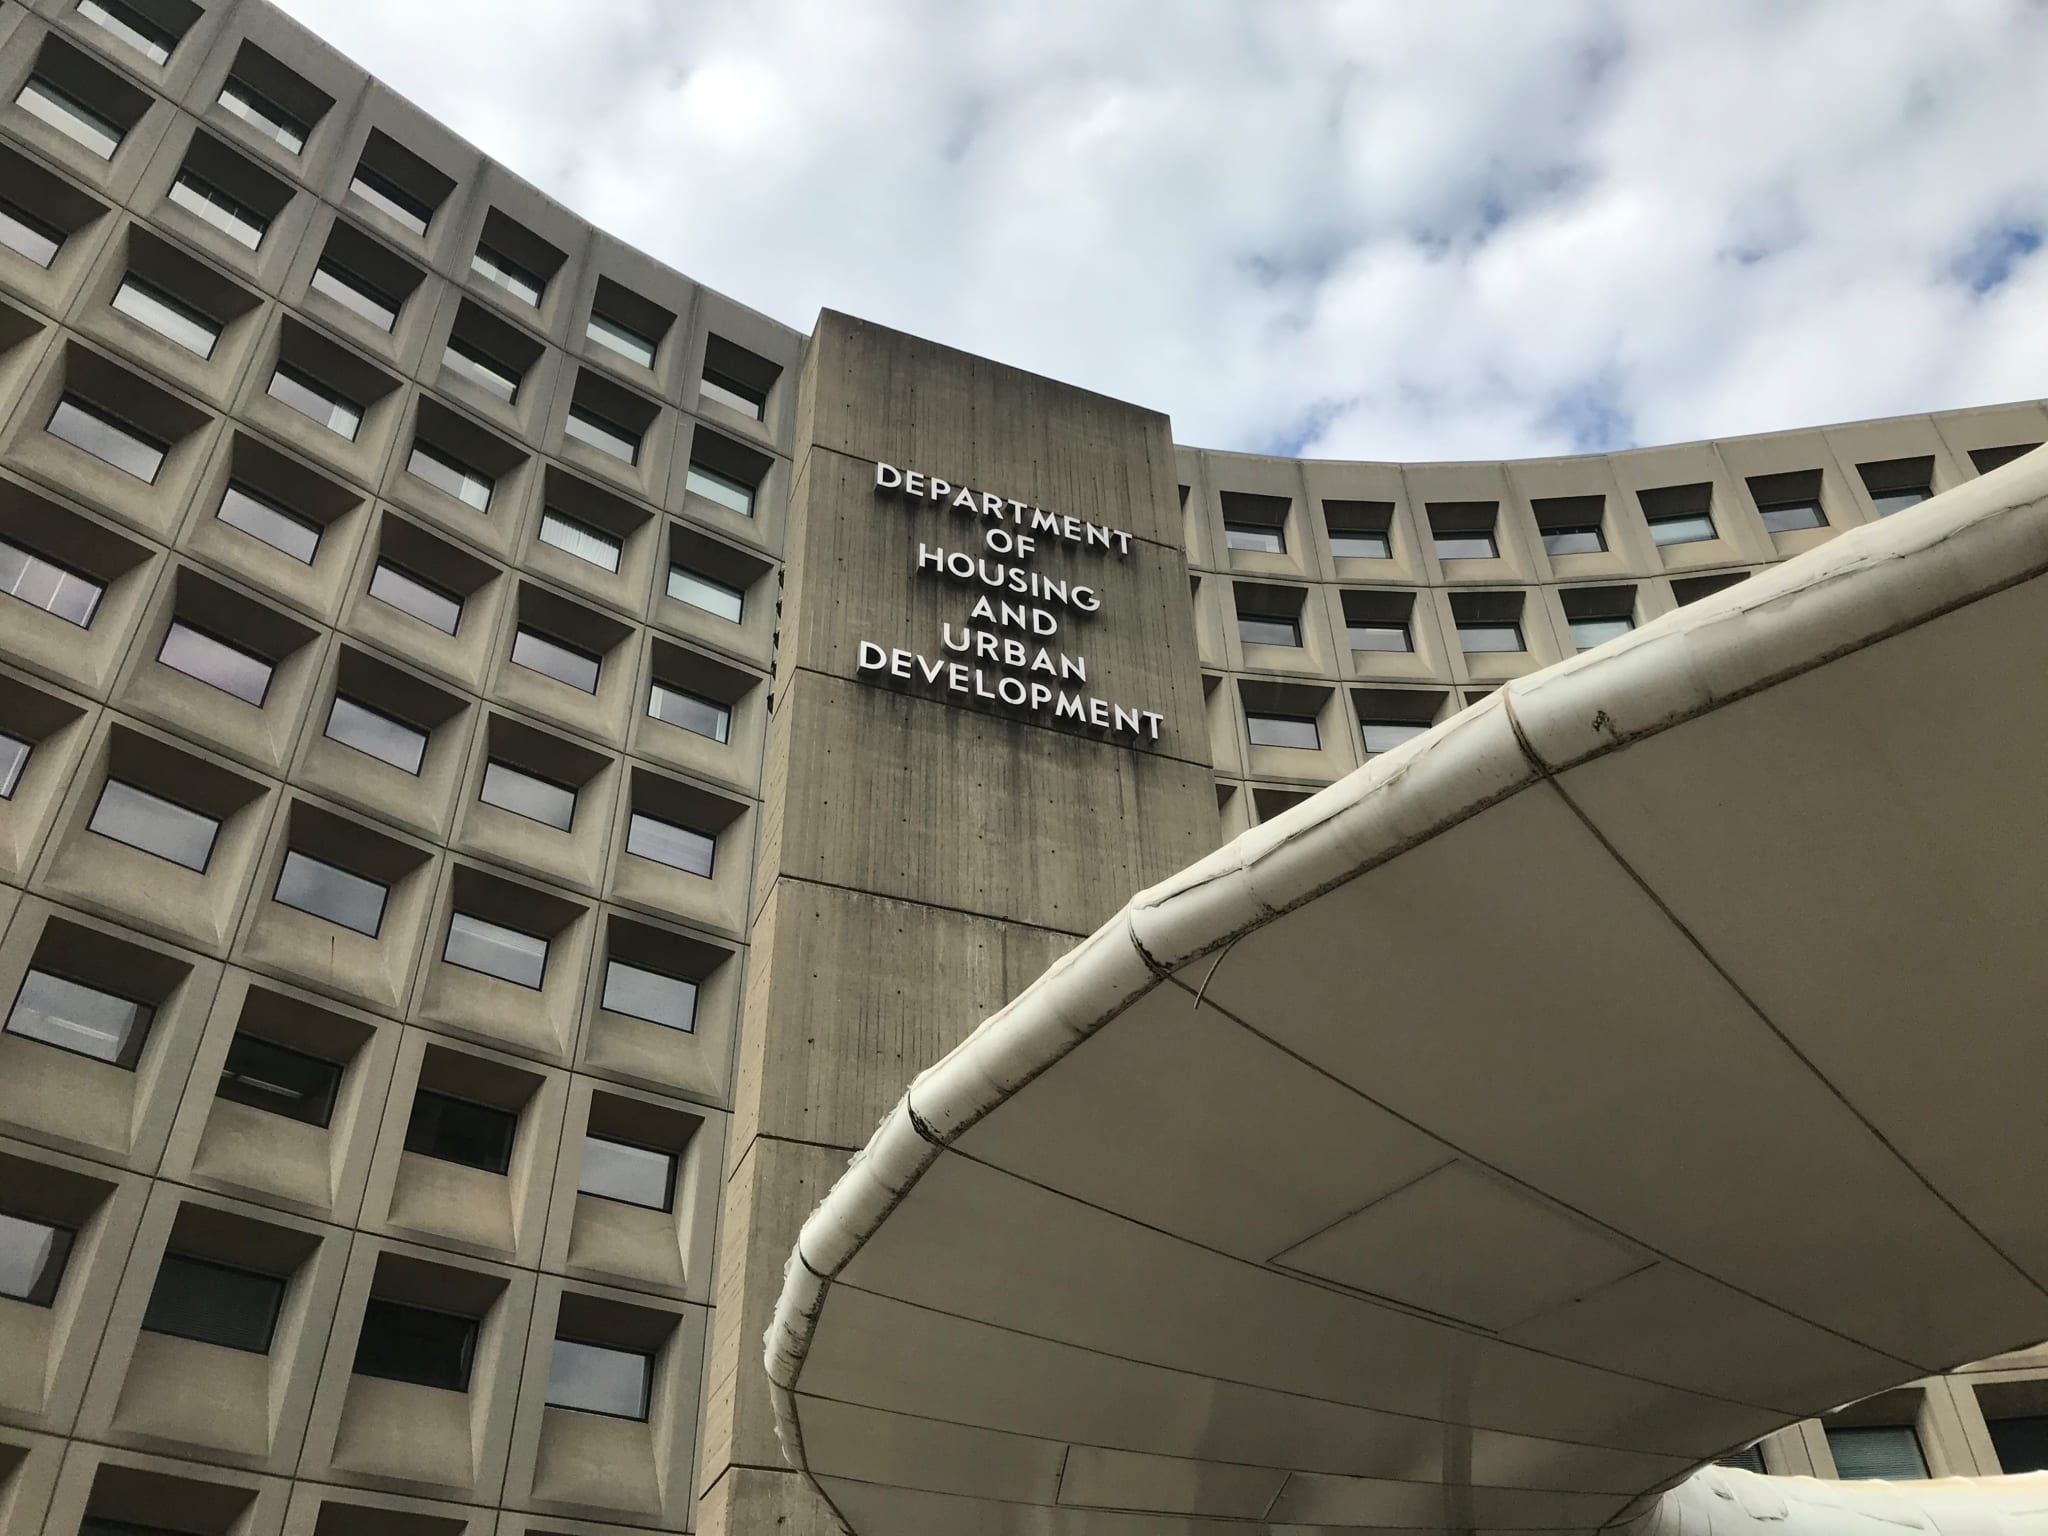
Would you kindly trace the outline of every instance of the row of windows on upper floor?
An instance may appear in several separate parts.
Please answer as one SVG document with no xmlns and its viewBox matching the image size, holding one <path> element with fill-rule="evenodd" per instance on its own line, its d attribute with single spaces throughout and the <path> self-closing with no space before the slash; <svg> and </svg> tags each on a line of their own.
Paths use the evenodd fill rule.
<svg viewBox="0 0 2048 1536">
<path fill-rule="evenodd" d="M 1354 652 L 1411 653 L 1416 650 L 1413 613 L 1416 597 L 1414 591 L 1349 588 L 1340 591 L 1348 648 Z M 1524 592 L 1475 590 L 1448 594 L 1459 648 L 1468 654 L 1521 652 L 1527 649 L 1522 620 Z M 1237 632 L 1243 645 L 1302 648 L 1306 589 L 1266 584 L 1240 585 L 1235 594 Z M 1574 649 L 1584 651 L 1631 631 L 1637 624 L 1637 588 L 1631 585 L 1572 588 L 1558 592 Z M 1746 579 L 1748 572 L 1727 572 L 1671 580 L 1675 601 L 1683 607 Z"/>
<path fill-rule="evenodd" d="M 365 375 L 355 388 L 320 377 L 319 363 L 333 360 L 321 350 L 301 345 L 298 361 L 281 354 L 293 350 L 287 337 L 267 384 L 268 394 L 344 440 L 355 441 L 369 405 L 396 384 L 377 390 L 381 376 Z M 168 291 L 174 274 L 192 264 L 158 259 L 148 276 L 130 268 L 112 293 L 111 308 L 203 360 L 211 357 L 226 323 L 195 302 Z M 628 466 L 637 466 L 659 407 L 605 380 L 579 373 L 563 425 L 566 435 Z M 59 414 L 81 437 L 58 433 L 146 482 L 152 483 L 172 445 L 161 436 L 120 418 L 120 412 L 79 401 Z M 750 518 L 767 461 L 761 454 L 708 433 L 693 444 L 685 489 Z M 459 314 L 443 349 L 442 367 L 508 403 L 516 401 L 529 360 L 523 367 L 491 349 L 492 322 L 479 314 Z M 497 477 L 444 449 L 426 456 L 431 483 L 486 511 Z M 312 285 L 355 311 L 395 319 L 395 314 L 346 270 L 324 256 Z M 26 227 L 0 199 L 0 242 L 15 246 Z M 335 241 L 351 232 L 338 225 Z"/>
<path fill-rule="evenodd" d="M 1645 488 L 1636 493 L 1652 540 L 1660 546 L 1704 542 L 1721 536 L 1714 519 L 1712 484 L 1703 483 Z M 1434 553 L 1439 560 L 1483 560 L 1500 558 L 1497 501 L 1430 502 L 1424 506 Z M 1608 549 L 1604 494 L 1533 499 L 1531 505 L 1545 552 L 1552 557 L 1602 553 Z M 1747 477 L 1747 486 L 1766 530 L 1788 534 L 1829 524 L 1821 496 L 1820 469 Z M 1390 559 L 1393 553 L 1394 502 L 1326 499 L 1321 503 L 1332 555 L 1344 559 Z M 1286 518 L 1292 503 L 1284 497 L 1227 491 L 1222 493 L 1226 547 L 1247 552 L 1286 553 Z M 1932 497 L 1932 456 L 1860 463 L 1857 468 L 1879 516 L 1890 516 Z M 2028 442 L 1974 450 L 1970 456 L 1978 473 L 1987 473 L 2040 445 Z"/>
<path fill-rule="evenodd" d="M 203 134 L 196 137 L 168 192 L 171 202 L 252 252 L 259 250 L 289 198 L 288 190 L 229 148 Z M 426 275 L 418 266 L 350 224 L 337 222 L 312 278 L 312 287 L 379 331 L 392 334 Z M 0 243 L 43 269 L 53 266 L 83 211 L 58 194 L 59 182 L 31 171 L 0 187 Z M 599 280 L 584 327 L 587 339 L 643 369 L 653 369 L 658 351 L 676 326 L 676 315 L 605 277 Z M 707 338 L 698 396 L 762 422 L 782 371 L 776 363 L 714 332 Z M 93 109 L 77 92 L 36 73 L 19 90 L 16 105 L 102 158 L 111 158 L 128 130 Z M 501 328 L 476 325 L 450 340 L 446 364 L 505 402 L 516 401 L 527 367 L 515 355 L 528 349 Z M 188 295 L 176 295 L 136 278 L 124 306 L 202 359 L 211 355 L 225 321 Z M 550 279 L 515 260 L 489 241 L 539 242 L 537 238 L 494 212 L 472 253 L 471 270 L 522 306 L 538 309 Z M 381 146 L 375 136 L 350 186 L 357 199 L 413 227 L 393 195 L 397 186 L 369 163 Z M 222 102 L 242 99 L 232 78 Z"/>
<path fill-rule="evenodd" d="M 174 619 L 160 644 L 156 660 L 255 708 L 262 708 L 277 668 L 290 653 L 251 638 L 231 638 L 196 617 Z M 0 593 L 89 630 L 105 591 L 105 582 L 47 557 L 10 538 L 0 536 Z M 552 632 L 543 620 L 517 623 L 508 651 L 509 662 L 585 694 L 597 695 L 608 654 Z M 369 574 L 368 596 L 445 634 L 457 634 L 465 606 L 462 597 L 389 559 L 380 559 Z M 432 725 L 337 695 L 337 707 L 352 710 L 359 722 L 343 740 L 415 775 Z M 696 693 L 675 678 L 650 680 L 646 707 L 648 716 L 724 745 L 729 740 L 733 702 Z M 744 594 L 704 574 L 674 564 L 666 588 L 673 598 L 738 623 L 744 611 Z M 240 528 L 284 515 L 255 496 L 231 485 L 216 516 Z M 576 523 L 562 518 L 556 540 L 579 537 Z M 0 769 L 9 761 L 8 738 L 0 732 Z M 16 778 L 25 757 L 13 761 Z"/>
</svg>

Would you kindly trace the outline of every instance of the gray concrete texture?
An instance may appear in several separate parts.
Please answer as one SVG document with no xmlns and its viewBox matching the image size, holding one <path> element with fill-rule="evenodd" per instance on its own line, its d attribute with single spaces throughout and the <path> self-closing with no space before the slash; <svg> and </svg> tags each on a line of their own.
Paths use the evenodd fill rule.
<svg viewBox="0 0 2048 1536">
<path fill-rule="evenodd" d="M 1971 453 L 2048 438 L 2039 404 L 1565 461 L 1431 466 L 1311 463 L 1175 449 L 1166 417 L 827 312 L 809 337 L 696 284 L 589 227 L 256 0 L 134 0 L 169 52 L 158 64 L 65 0 L 0 0 L 0 194 L 32 233 L 0 248 L 0 538 L 102 588 L 88 624 L 0 595 L 0 729 L 32 750 L 0 809 L 0 998 L 38 969 L 112 987 L 155 1010 L 139 1055 L 120 1066 L 0 1030 L 0 1210 L 75 1234 L 50 1304 L 0 1297 L 0 1536 L 74 1532 L 88 1514 L 225 1534 L 830 1529 L 775 1447 L 758 1346 L 795 1228 L 910 1078 L 1143 887 L 1364 759 L 1360 722 L 1440 720 L 1490 684 L 1569 653 L 1574 591 L 1626 587 L 1637 619 L 1876 515 L 1864 466 L 1925 457 L 1935 491 L 1977 472 Z M 1120 744 L 1094 729 L 858 675 L 861 639 L 933 653 L 973 593 L 913 568 L 920 537 L 978 548 L 978 522 L 875 493 L 878 459 L 1129 533 L 1127 557 L 1047 544 L 1031 566 L 1101 587 L 1103 607 L 1066 625 L 1100 695 L 1160 712 L 1160 738 Z M 269 1352 L 231 1351 L 141 1326 L 165 1253 L 290 1277 Z M 479 1319 L 470 1390 L 454 1394 L 351 1371 L 371 1297 Z M 2048 1363 L 2029 1355 L 1929 1385 L 1911 1405 L 1935 1468 L 1986 1469 L 1993 1456 L 1972 1388 L 2030 1403 Z M 217 1092 L 230 1048 L 248 1036 L 342 1068 L 324 1126 L 275 1115 Z M 653 1356 L 646 1420 L 604 1419 L 547 1403 L 557 1334 Z M 106 782 L 125 781 L 219 822 L 204 869 L 185 869 L 91 830 Z M 418 1091 L 517 1116 L 503 1173 L 406 1149 Z M 291 854 L 330 862 L 386 888 L 373 935 L 273 899 Z M 587 1131 L 675 1157 L 667 1211 L 584 1193 Z M 458 913 L 547 941 L 539 986 L 517 986 L 442 958 Z M 259 696 L 242 699 L 159 659 L 175 624 L 194 625 L 270 668 Z M 49 430 L 63 401 L 83 401 L 163 454 L 143 479 Z M 606 1004 L 613 960 L 696 985 L 688 1033 Z M 105 158 L 15 103 L 38 74 L 125 131 Z M 420 735 L 415 773 L 329 734 L 337 698 L 409 723 Z M 1826 526 L 1770 533 L 1747 481 L 1814 471 Z M 1493 501 L 1497 558 L 1439 560 L 1429 506 Z M 131 276 L 218 327 L 204 358 L 114 303 Z M 1715 538 L 1654 543 L 1642 492 L 1708 485 Z M 566 829 L 485 798 L 494 762 L 574 793 Z M 1548 500 L 1599 496 L 1604 552 L 1547 555 Z M 708 874 L 629 853 L 637 816 L 707 837 Z M 572 647 L 598 670 L 590 692 L 513 662 L 523 629 Z M 231 74 L 300 122 L 296 151 L 219 104 Z M 1466 653 L 1456 623 L 1470 612 L 1519 614 L 1523 652 Z M 725 710 L 723 741 L 649 714 L 656 686 Z M 1252 744 L 1246 710 L 1316 720 L 1314 749 Z M 232 490 L 288 511 L 279 546 L 220 513 Z M 1405 615 L 1411 652 L 1354 650 L 1347 624 Z M 1774 1470 L 1829 1470 L 1813 1427 L 1771 1441 Z M 572 411 L 638 434 L 630 464 L 571 433 Z M 287 401 L 305 379 L 361 417 L 343 433 Z M 676 595 L 674 566 L 738 595 L 740 618 Z M 1300 646 L 1244 641 L 1239 612 L 1294 618 Z M 452 627 L 391 604 L 387 566 L 413 577 Z M 537 281 L 532 303 L 472 267 L 480 246 Z M 1280 530 L 1278 551 L 1232 548 L 1224 527 L 1247 517 Z M 651 363 L 592 338 L 595 312 L 650 342 Z M 1384 529 L 1386 559 L 1339 554 L 1332 531 Z M 388 327 L 337 292 L 336 272 L 392 301 Z M 759 395 L 758 417 L 703 389 L 706 369 Z M 222 226 L 220 197 L 265 225 L 253 246 Z"/>
</svg>

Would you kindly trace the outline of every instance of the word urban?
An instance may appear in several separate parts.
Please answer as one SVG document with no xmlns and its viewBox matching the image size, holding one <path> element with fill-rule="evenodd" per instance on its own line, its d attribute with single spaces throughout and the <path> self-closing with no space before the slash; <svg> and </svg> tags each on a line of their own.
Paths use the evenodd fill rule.
<svg viewBox="0 0 2048 1536">
<path fill-rule="evenodd" d="M 975 523 L 980 549 L 918 542 L 916 572 L 980 590 L 960 625 L 942 621 L 939 655 L 859 640 L 855 675 L 919 682 L 956 694 L 1137 739 L 1159 740 L 1163 715 L 1087 692 L 1088 657 L 1067 648 L 1066 625 L 1101 612 L 1102 598 L 1094 585 L 1052 577 L 1027 566 L 1042 541 L 1128 559 L 1132 542 L 1127 532 L 1039 508 L 1015 499 L 954 485 L 937 476 L 878 462 L 875 481 L 877 493 L 898 493 L 914 507 L 945 507 Z"/>
</svg>

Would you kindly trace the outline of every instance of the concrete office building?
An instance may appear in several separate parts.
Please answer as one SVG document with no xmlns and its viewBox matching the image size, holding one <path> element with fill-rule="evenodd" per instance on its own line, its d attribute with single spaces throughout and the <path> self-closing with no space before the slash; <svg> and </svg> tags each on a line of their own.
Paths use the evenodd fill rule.
<svg viewBox="0 0 2048 1536">
<path fill-rule="evenodd" d="M 1982 1474 L 2048 1464 L 2041 1228 L 1957 1174 L 1991 1133 L 2023 1173 L 2035 1125 L 2005 1003 L 1914 1030 L 1885 1012 L 1942 996 L 1891 971 L 1988 975 L 2031 899 L 2027 818 L 1966 834 L 1904 791 L 1946 774 L 1986 806 L 2040 780 L 2015 729 L 1954 719 L 2036 696 L 2043 625 L 1961 629 L 1975 613 L 2017 619 L 2044 476 L 2015 460 L 2048 436 L 2040 403 L 1558 461 L 1421 465 L 1302 462 L 1175 448 L 1165 417 L 827 312 L 807 336 L 708 290 L 591 229 L 255 0 L 0 0 L 0 1356 L 0 1531 L 593 1536 L 602 1532 L 1021 1531 L 1152 1536 L 1241 1528 L 1583 1528 L 1659 1511 L 1651 1496 L 1740 1447 L 1772 1474 Z M 1727 840 L 1879 810 L 1929 857 L 1867 866 L 1837 907 L 1812 860 L 1776 869 L 1748 916 L 1804 911 L 1870 965 L 1855 1004 L 1917 1095 L 1889 1105 L 1812 1040 L 1798 1072 L 1687 1001 L 1644 910 L 1686 905 L 1639 872 L 1632 906 L 1555 837 L 1501 831 L 1525 766 L 1552 791 L 1624 742 L 1697 743 L 1618 800 Z M 1301 1079 L 1238 1049 L 1263 998 L 1348 1040 L 1437 1040 L 1440 1057 L 1377 1059 L 1393 1110 L 1274 1024 Z M 1673 678 L 1722 704 L 1872 666 L 1763 744 L 1716 742 Z M 1871 890 L 1949 904 L 1939 964 Z M 1527 1158 L 1505 1081 L 1579 1161 Z M 1893 722 L 1978 759 L 1921 758 L 1868 723 L 1887 696 Z M 1995 922 L 1964 875 L 1995 867 L 2012 902 Z M 1647 633 L 1504 693 L 1501 686 L 1646 625 Z M 1685 1280 L 1603 1312 L 1621 1279 Z M 1175 1354 L 1190 1332 L 1243 1345 L 1212 1360 Z M 1662 1231 L 1647 1210 L 1706 1212 L 1696 1231 Z M 1397 890 L 1394 875 L 1447 848 L 1448 866 Z M 1807 792 L 1770 798 L 1758 753 Z M 1965 1091 L 1991 1059 L 2008 1094 Z"/>
</svg>

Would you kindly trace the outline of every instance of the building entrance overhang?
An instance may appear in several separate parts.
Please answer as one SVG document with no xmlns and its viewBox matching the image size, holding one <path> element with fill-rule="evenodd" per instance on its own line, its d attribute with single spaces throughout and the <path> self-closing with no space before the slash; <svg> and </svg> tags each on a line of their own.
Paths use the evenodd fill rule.
<svg viewBox="0 0 2048 1536">
<path fill-rule="evenodd" d="M 2048 1030 L 2048 455 L 2036 453 L 1500 691 L 1145 893 L 918 1079 L 804 1228 L 766 1344 L 784 1449 L 860 1536 L 1175 1536 L 1198 1531 L 1591 1530 L 1627 1522 L 1840 1524 L 1872 1504 L 1892 1523 L 1995 1523 L 2048 1499 L 2035 1479 L 1855 1489 L 1695 1469 L 1782 1426 L 1902 1383 L 2048 1337 L 2048 1214 L 2025 1171 L 2048 1166 Z"/>
</svg>

